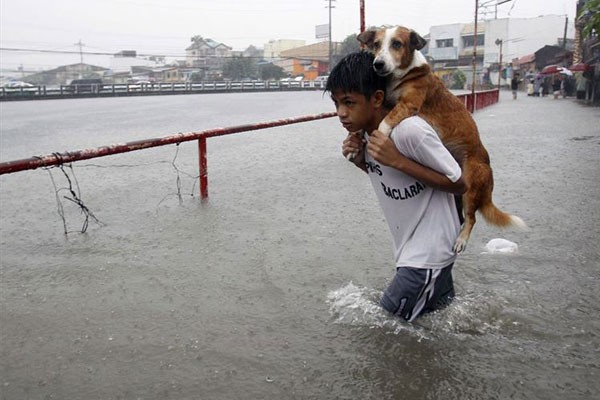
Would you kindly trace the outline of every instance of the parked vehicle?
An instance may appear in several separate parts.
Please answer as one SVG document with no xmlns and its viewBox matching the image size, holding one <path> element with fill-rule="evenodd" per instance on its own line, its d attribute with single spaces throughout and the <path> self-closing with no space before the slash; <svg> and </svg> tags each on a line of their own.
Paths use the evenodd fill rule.
<svg viewBox="0 0 600 400">
<path fill-rule="evenodd" d="M 7 83 L 2 87 L 7 88 L 28 88 L 35 87 L 35 85 L 22 81 L 12 81 Z"/>
<path fill-rule="evenodd" d="M 91 78 L 86 79 L 76 79 L 71 82 L 66 88 L 67 93 L 68 92 L 80 94 L 78 93 L 97 93 L 102 90 L 103 84 L 101 79 Z"/>
<path fill-rule="evenodd" d="M 1 90 L 3 95 L 14 97 L 17 96 L 32 96 L 36 94 L 40 88 L 40 87 L 34 85 L 26 82 L 20 81 L 12 81 L 3 85 Z"/>
</svg>

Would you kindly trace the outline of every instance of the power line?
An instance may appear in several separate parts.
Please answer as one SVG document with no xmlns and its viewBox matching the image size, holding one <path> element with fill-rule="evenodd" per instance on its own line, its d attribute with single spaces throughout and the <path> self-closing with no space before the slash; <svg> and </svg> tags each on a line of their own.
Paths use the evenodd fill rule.
<svg viewBox="0 0 600 400">
<path fill-rule="evenodd" d="M 64 54 L 97 55 L 102 55 L 113 56 L 117 53 L 113 52 L 96 52 L 86 51 L 78 50 L 80 51 L 66 50 L 54 50 L 42 49 L 20 48 L 14 48 L 0 47 L 0 51 L 26 52 L 42 53 L 59 54 Z M 141 56 L 158 56 L 155 54 L 138 54 Z M 179 55 L 160 55 L 163 56 L 181 56 Z"/>
<path fill-rule="evenodd" d="M 16 48 L 0 47 L 0 51 L 19 52 L 44 53 L 49 54 L 78 54 L 81 56 L 85 55 L 104 56 L 115 56 L 119 52 L 101 52 L 65 50 L 32 49 L 30 48 Z M 165 54 L 143 53 L 136 53 L 137 56 L 142 57 L 187 57 L 187 54 Z M 315 57 L 314 53 L 305 55 L 300 55 L 292 57 L 276 57 L 281 59 L 302 58 L 311 59 Z M 236 55 L 219 56 L 213 55 L 207 55 L 202 58 L 239 58 L 240 56 Z M 248 58 L 260 59 L 269 58 L 273 57 L 249 56 L 243 56 L 241 57 Z"/>
</svg>

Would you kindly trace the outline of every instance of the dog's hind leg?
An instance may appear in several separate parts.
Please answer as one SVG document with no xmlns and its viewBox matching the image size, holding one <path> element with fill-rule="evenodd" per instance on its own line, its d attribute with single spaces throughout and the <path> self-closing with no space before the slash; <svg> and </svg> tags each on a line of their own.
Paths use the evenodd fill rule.
<svg viewBox="0 0 600 400">
<path fill-rule="evenodd" d="M 476 222 L 476 213 L 481 206 L 486 200 L 491 201 L 491 194 L 493 186 L 493 178 L 491 169 L 489 165 L 471 158 L 466 161 L 463 166 L 463 172 L 464 178 L 468 186 L 467 192 L 462 196 L 465 221 L 452 249 L 458 254 L 462 253 L 466 248 L 471 232 Z"/>
<path fill-rule="evenodd" d="M 457 238 L 453 247 L 454 252 L 458 254 L 462 253 L 466 248 L 471 232 L 476 222 L 475 214 L 476 210 L 466 199 L 467 195 L 463 197 L 465 219 L 458 237 Z"/>
</svg>

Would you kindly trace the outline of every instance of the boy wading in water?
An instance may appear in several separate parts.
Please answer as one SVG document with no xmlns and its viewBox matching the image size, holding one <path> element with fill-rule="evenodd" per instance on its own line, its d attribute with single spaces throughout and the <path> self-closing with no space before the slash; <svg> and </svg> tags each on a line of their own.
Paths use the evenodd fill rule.
<svg viewBox="0 0 600 400">
<path fill-rule="evenodd" d="M 452 268 L 457 255 L 451 250 L 460 230 L 460 222 L 454 195 L 462 195 L 466 189 L 458 164 L 444 146 L 431 126 L 422 118 L 415 116 L 403 120 L 388 137 L 377 130 L 379 124 L 392 107 L 385 99 L 387 80 L 373 71 L 373 56 L 365 51 L 348 55 L 338 63 L 330 73 L 326 87 L 334 103 L 341 123 L 349 133 L 342 146 L 343 155 L 356 154 L 353 160 L 356 166 L 368 174 L 393 237 L 396 274 L 380 299 L 380 305 L 389 312 L 408 321 L 412 321 L 418 316 L 448 304 L 454 296 Z"/>
</svg>

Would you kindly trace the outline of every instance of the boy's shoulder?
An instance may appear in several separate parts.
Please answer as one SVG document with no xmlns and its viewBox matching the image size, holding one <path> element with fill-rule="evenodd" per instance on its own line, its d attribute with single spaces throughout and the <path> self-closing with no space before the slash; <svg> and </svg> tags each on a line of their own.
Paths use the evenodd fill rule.
<svg viewBox="0 0 600 400">
<path fill-rule="evenodd" d="M 411 116 L 401 121 L 392 131 L 402 136 L 413 135 L 421 136 L 421 135 L 429 133 L 435 133 L 435 132 L 429 123 L 419 116 Z"/>
<path fill-rule="evenodd" d="M 391 137 L 397 148 L 407 151 L 411 149 L 415 150 L 425 144 L 427 146 L 437 145 L 440 140 L 434 128 L 424 119 L 418 116 L 412 116 L 402 121 L 392 130 Z"/>
</svg>

